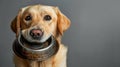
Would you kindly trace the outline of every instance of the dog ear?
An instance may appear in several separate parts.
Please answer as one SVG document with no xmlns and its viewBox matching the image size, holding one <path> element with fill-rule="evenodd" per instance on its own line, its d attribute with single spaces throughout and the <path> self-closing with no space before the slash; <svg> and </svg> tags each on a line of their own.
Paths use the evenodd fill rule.
<svg viewBox="0 0 120 67">
<path fill-rule="evenodd" d="M 70 24 L 70 20 L 60 11 L 58 7 L 56 7 L 57 17 L 57 27 L 60 34 L 61 35 L 63 35 L 63 32 L 67 30 L 69 28 Z"/>
<path fill-rule="evenodd" d="M 11 24 L 11 28 L 14 33 L 18 32 L 17 31 L 17 25 L 16 27 L 17 23 L 17 16 L 12 20 Z"/>
<path fill-rule="evenodd" d="M 17 13 L 19 14 L 15 17 L 11 23 L 11 27 L 12 31 L 16 33 L 16 35 L 17 37 L 20 31 L 20 24 L 21 14 L 22 10 L 21 10 Z"/>
</svg>

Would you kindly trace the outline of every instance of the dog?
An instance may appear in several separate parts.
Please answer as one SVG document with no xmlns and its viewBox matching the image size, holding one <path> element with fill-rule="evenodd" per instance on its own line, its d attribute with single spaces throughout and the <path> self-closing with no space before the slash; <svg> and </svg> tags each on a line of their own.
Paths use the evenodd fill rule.
<svg viewBox="0 0 120 67">
<path fill-rule="evenodd" d="M 61 42 L 61 38 L 64 32 L 65 31 L 70 27 L 70 23 L 71 23 L 69 19 L 60 11 L 58 7 L 52 6 L 43 5 L 37 4 L 39 5 L 33 5 L 27 6 L 23 8 L 20 9 L 16 17 L 15 17 L 11 23 L 11 27 L 12 31 L 16 34 L 16 38 L 13 44 L 14 58 L 15 67 L 67 67 L 67 61 L 66 63 L 67 55 L 67 47 L 62 44 Z"/>
</svg>

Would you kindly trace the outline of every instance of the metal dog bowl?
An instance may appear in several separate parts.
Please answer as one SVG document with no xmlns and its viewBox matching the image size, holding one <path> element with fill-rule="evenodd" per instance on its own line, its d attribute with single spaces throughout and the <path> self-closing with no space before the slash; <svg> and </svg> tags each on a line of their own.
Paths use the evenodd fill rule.
<svg viewBox="0 0 120 67">
<path fill-rule="evenodd" d="M 20 39 L 22 39 L 20 35 L 18 38 L 19 39 L 16 39 L 13 45 L 13 50 L 16 55 L 24 59 L 32 60 L 35 61 L 33 60 L 38 61 L 43 61 L 47 59 L 48 59 L 54 55 L 58 52 L 59 47 L 58 43 L 52 35 L 49 39 L 49 44 L 45 47 L 35 49 L 27 47 L 25 43 L 21 41 L 23 40 Z"/>
</svg>

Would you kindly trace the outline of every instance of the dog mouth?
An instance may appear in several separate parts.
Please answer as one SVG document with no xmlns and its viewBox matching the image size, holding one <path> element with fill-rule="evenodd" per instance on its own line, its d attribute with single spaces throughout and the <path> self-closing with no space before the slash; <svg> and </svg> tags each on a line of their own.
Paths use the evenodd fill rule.
<svg viewBox="0 0 120 67">
<path fill-rule="evenodd" d="M 44 42 L 31 42 L 29 41 L 25 38 L 24 37 L 22 34 L 19 38 L 19 42 L 25 46 L 25 47 L 35 50 L 45 48 L 49 46 L 50 43 L 51 45 L 52 40 L 52 36 L 51 36 Z"/>
</svg>

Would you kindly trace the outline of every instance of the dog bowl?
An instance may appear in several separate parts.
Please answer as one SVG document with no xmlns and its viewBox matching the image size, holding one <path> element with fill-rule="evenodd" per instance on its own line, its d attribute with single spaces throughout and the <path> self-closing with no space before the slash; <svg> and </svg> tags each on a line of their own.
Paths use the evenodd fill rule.
<svg viewBox="0 0 120 67">
<path fill-rule="evenodd" d="M 34 49 L 36 48 L 31 48 L 33 47 L 29 45 L 31 44 L 26 44 L 22 39 L 22 38 L 21 34 L 18 38 L 18 39 L 15 40 L 13 46 L 13 50 L 16 55 L 24 59 L 26 59 L 36 61 L 43 61 L 50 58 L 51 57 L 55 55 L 58 51 L 59 47 L 58 43 L 54 37 L 52 35 L 49 39 L 48 42 L 49 42 L 47 46 L 43 47 L 37 46 L 41 48 Z M 38 43 L 37 45 L 39 45 Z"/>
</svg>

